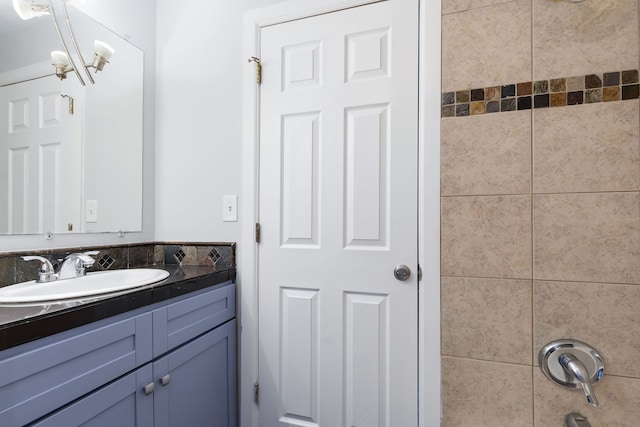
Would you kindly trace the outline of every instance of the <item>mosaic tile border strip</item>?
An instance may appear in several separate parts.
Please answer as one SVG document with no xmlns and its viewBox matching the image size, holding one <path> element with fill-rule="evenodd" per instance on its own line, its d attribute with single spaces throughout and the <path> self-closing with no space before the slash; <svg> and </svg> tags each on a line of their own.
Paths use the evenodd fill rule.
<svg viewBox="0 0 640 427">
<path fill-rule="evenodd" d="M 535 81 L 442 93 L 441 117 L 457 117 L 502 112 L 565 106 L 636 99 L 640 98 L 639 70 L 626 70 L 599 74 Z"/>
</svg>

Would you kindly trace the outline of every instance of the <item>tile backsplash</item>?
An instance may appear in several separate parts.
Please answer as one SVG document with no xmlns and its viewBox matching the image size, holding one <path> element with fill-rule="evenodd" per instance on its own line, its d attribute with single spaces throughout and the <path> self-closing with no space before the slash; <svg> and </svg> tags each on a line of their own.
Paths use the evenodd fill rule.
<svg viewBox="0 0 640 427">
<path fill-rule="evenodd" d="M 157 263 L 172 264 L 209 266 L 226 267 L 235 265 L 235 244 L 226 245 L 202 243 L 197 245 L 185 243 L 183 244 L 172 243 L 168 244 L 156 245 L 154 255 Z"/>
<path fill-rule="evenodd" d="M 38 255 L 46 257 L 55 265 L 60 263 L 68 254 L 76 252 L 99 251 L 94 257 L 97 262 L 86 271 L 96 271 L 139 267 L 147 265 L 159 265 L 170 264 L 210 266 L 220 268 L 235 267 L 235 243 L 203 243 L 181 242 L 175 243 L 156 242 L 152 243 L 102 247 L 96 246 L 90 247 L 8 253 L 0 254 L 0 287 L 25 281 L 33 280 L 37 277 L 38 262 L 25 262 L 19 257 L 27 255 Z"/>
</svg>

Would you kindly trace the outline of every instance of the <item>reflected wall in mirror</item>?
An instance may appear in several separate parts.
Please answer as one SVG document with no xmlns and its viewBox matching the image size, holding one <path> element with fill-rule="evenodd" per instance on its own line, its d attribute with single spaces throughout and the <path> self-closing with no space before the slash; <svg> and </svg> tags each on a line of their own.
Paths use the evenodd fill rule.
<svg viewBox="0 0 640 427">
<path fill-rule="evenodd" d="M 141 231 L 142 225 L 143 52 L 127 41 L 73 7 L 68 8 L 69 16 L 83 59 L 71 52 L 76 63 L 92 63 L 95 39 L 105 42 L 116 51 L 102 72 L 92 74 L 95 84 L 81 85 L 73 71 L 63 80 L 57 79 L 50 57 L 53 50 L 63 50 L 50 14 L 24 21 L 14 12 L 10 1 L 0 3 L 0 234 L 27 234 L 95 232 Z M 59 24 L 66 25 L 61 8 L 56 6 Z M 63 0 L 51 0 L 57 5 Z"/>
</svg>

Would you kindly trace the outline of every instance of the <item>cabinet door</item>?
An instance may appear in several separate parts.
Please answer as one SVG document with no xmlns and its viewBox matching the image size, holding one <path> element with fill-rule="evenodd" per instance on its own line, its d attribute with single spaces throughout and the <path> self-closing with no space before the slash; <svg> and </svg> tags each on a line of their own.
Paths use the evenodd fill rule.
<svg viewBox="0 0 640 427">
<path fill-rule="evenodd" d="M 153 370 L 156 381 L 154 405 L 154 420 L 157 427 L 170 427 L 188 426 L 235 427 L 237 423 L 236 384 L 236 323 L 235 319 L 222 325 L 184 346 L 177 349 L 154 362 Z"/>
<path fill-rule="evenodd" d="M 99 427 L 142 427 L 153 426 L 153 394 L 145 395 L 143 388 L 152 381 L 152 365 L 148 364 L 112 383 L 97 390 L 89 395 L 32 425 L 40 427 L 84 426 Z"/>
</svg>

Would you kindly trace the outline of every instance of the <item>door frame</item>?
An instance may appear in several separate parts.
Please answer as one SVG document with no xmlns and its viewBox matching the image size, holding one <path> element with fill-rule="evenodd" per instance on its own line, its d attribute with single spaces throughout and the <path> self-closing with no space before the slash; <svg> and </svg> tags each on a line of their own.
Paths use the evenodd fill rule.
<svg viewBox="0 0 640 427">
<path fill-rule="evenodd" d="M 307 0 L 303 2 L 292 0 L 246 12 L 244 17 L 243 38 L 243 61 L 253 56 L 260 57 L 260 29 L 266 26 L 381 1 L 417 1 L 419 5 L 419 113 L 418 145 L 418 261 L 422 270 L 422 278 L 419 287 L 418 313 L 419 386 L 419 427 L 433 427 L 441 425 L 440 284 L 440 131 L 441 57 L 441 6 L 439 1 L 427 0 Z M 258 323 L 257 246 L 255 242 L 255 224 L 258 220 L 258 187 L 259 91 L 255 81 L 255 64 L 247 64 L 243 74 L 243 108 L 242 185 L 243 202 L 240 209 L 241 235 L 238 250 L 238 263 L 237 286 L 239 294 L 238 318 L 239 348 L 239 426 L 253 427 L 258 425 L 258 413 L 254 398 L 254 384 L 258 378 Z"/>
</svg>

